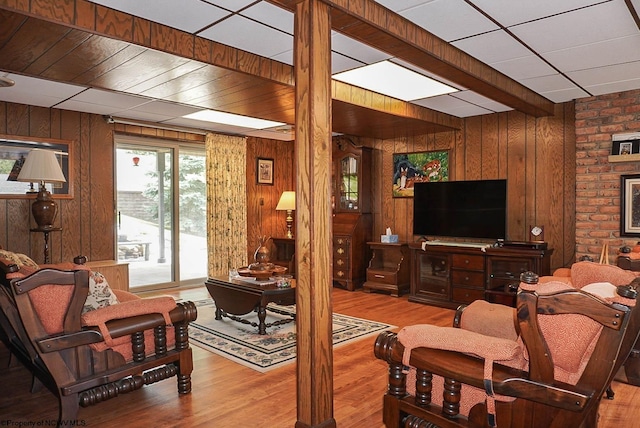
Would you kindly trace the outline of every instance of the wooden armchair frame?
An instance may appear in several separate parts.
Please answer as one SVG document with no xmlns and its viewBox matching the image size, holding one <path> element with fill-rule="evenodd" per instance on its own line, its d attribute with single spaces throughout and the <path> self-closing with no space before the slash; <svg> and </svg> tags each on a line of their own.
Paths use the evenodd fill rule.
<svg viewBox="0 0 640 428">
<path fill-rule="evenodd" d="M 495 393 L 514 398 L 510 402 L 496 401 L 495 413 L 498 427 L 596 427 L 598 407 L 603 394 L 630 352 L 640 332 L 640 310 L 638 306 L 611 303 L 579 290 L 571 290 L 544 295 L 539 295 L 533 291 L 522 290 L 518 293 L 516 327 L 529 355 L 529 371 L 513 369 L 494 362 L 491 384 Z M 384 399 L 384 422 L 387 427 L 412 427 L 416 428 L 449 427 L 488 427 L 486 403 L 480 403 L 472 407 L 467 417 L 459 413 L 462 383 L 485 390 L 484 360 L 471 355 L 450 351 L 421 347 L 411 350 L 410 365 L 416 369 L 415 395 L 408 395 L 403 363 L 404 348 L 394 333 L 384 332 L 377 337 L 374 350 L 376 357 L 389 363 L 389 384 Z M 603 327 L 593 352 L 578 382 L 574 385 L 554 380 L 554 364 L 539 323 L 538 315 L 554 315 L 558 314 L 582 314 L 594 320 Z M 438 407 L 431 402 L 432 378 L 434 374 L 444 377 L 443 405 Z M 636 298 L 635 288 L 626 287 L 627 297 Z"/>
<path fill-rule="evenodd" d="M 133 358 L 129 362 L 119 353 L 109 349 L 99 352 L 90 346 L 104 342 L 105 338 L 97 326 L 82 326 L 81 313 L 89 289 L 88 270 L 65 271 L 49 268 L 42 269 L 24 278 L 7 279 L 7 274 L 19 271 L 17 266 L 0 263 L 2 277 L 0 288 L 0 327 L 3 331 L 0 337 L 10 350 L 33 374 L 35 382 L 40 382 L 59 398 L 59 427 L 76 420 L 79 406 L 89 406 L 173 376 L 177 377 L 178 391 L 181 395 L 191 392 L 192 354 L 188 339 L 188 325 L 197 318 L 196 306 L 191 302 L 178 303 L 168 314 L 175 333 L 175 346 L 167 347 L 167 324 L 164 314 L 151 313 L 106 321 L 106 327 L 112 339 L 129 336 Z M 64 331 L 53 336 L 47 333 L 29 297 L 29 292 L 45 285 L 74 286 L 64 319 Z M 153 331 L 154 349 L 145 351 L 145 331 Z"/>
</svg>

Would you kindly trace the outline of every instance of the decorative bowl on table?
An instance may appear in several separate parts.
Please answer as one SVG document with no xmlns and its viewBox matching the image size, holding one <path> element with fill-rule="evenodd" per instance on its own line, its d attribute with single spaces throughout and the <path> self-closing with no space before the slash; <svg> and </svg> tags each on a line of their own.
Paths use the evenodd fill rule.
<svg viewBox="0 0 640 428">
<path fill-rule="evenodd" d="M 272 266 L 253 266 L 256 264 L 253 264 L 246 267 L 242 267 L 238 269 L 238 275 L 245 277 L 254 277 L 258 281 L 264 281 L 269 280 L 272 276 L 277 275 L 281 275 L 285 273 L 288 268 L 272 264 L 268 264 Z"/>
</svg>

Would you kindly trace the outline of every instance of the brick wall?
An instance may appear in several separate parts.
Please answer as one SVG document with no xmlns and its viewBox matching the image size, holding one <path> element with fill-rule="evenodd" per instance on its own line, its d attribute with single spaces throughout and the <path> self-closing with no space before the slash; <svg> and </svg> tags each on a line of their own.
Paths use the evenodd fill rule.
<svg viewBox="0 0 640 428">
<path fill-rule="evenodd" d="M 576 118 L 576 259 L 587 255 L 598 261 L 604 244 L 609 244 L 609 261 L 615 264 L 615 257 L 620 246 L 633 244 L 640 241 L 640 237 L 620 237 L 620 175 L 640 173 L 640 161 L 624 162 L 609 162 L 608 157 L 611 153 L 612 143 L 612 135 L 640 131 L 640 90 L 636 90 L 578 99 L 575 106 Z"/>
</svg>

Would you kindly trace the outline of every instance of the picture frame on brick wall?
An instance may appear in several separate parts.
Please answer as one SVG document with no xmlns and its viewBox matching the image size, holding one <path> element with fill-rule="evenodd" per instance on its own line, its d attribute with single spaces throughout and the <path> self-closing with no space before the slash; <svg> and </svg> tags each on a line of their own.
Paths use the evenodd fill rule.
<svg viewBox="0 0 640 428">
<path fill-rule="evenodd" d="M 611 155 L 619 155 L 640 154 L 640 133 L 633 133 L 631 134 L 618 134 L 612 136 L 612 142 Z"/>
<path fill-rule="evenodd" d="M 622 175 L 620 188 L 621 192 L 620 205 L 621 210 L 620 215 L 620 235 L 630 237 L 640 237 L 640 174 L 631 174 L 629 175 Z"/>
</svg>

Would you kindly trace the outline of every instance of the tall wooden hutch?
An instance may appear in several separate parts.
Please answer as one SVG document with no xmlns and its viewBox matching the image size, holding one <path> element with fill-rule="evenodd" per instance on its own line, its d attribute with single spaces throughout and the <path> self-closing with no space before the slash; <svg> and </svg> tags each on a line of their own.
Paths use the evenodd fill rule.
<svg viewBox="0 0 640 428">
<path fill-rule="evenodd" d="M 338 139 L 334 144 L 332 153 L 333 159 L 332 183 L 333 187 L 332 203 L 333 211 L 333 280 L 334 284 L 352 291 L 361 286 L 366 278 L 366 270 L 367 264 L 370 259 L 370 249 L 366 243 L 372 239 L 371 188 L 371 169 L 372 149 L 368 147 L 356 146 L 351 141 L 344 139 Z"/>
</svg>

